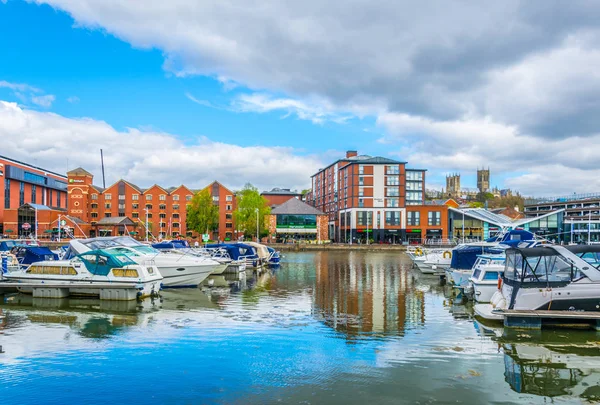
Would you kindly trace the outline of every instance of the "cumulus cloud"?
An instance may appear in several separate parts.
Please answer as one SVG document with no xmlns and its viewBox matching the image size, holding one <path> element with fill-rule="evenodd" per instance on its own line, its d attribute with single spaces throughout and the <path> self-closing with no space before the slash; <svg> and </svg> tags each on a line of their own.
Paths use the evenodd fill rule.
<svg viewBox="0 0 600 405">
<path fill-rule="evenodd" d="M 42 107 L 47 108 L 51 107 L 51 106 L 55 99 L 55 95 L 44 95 L 42 96 L 33 96 L 31 97 L 31 101 L 32 103 Z"/>
<path fill-rule="evenodd" d="M 579 175 L 593 173 L 594 161 L 590 151 L 598 144 L 600 77 L 597 67 L 600 63 L 600 3 L 594 0 L 573 1 L 566 7 L 563 1 L 486 0 L 477 2 L 458 0 L 445 7 L 436 0 L 370 0 L 242 1 L 186 0 L 127 2 L 116 0 L 32 0 L 69 13 L 80 27 L 101 29 L 142 49 L 159 48 L 165 53 L 164 68 L 180 76 L 199 74 L 215 77 L 227 87 L 246 86 L 253 93 L 233 99 L 235 109 L 248 112 L 279 111 L 318 123 L 328 119 L 346 120 L 347 113 L 378 116 L 378 123 L 390 132 L 382 139 L 393 149 L 424 166 L 447 170 L 482 164 L 493 166 L 495 171 L 529 171 L 512 182 L 534 192 L 542 182 L 535 175 L 554 174 L 550 168 Z M 583 187 L 599 187 L 593 176 Z M 551 191 L 572 185 L 554 183 Z"/>
<path fill-rule="evenodd" d="M 202 187 L 213 181 L 217 180 L 234 189 L 242 187 L 248 181 L 262 189 L 283 186 L 300 189 L 310 184 L 310 176 L 323 165 L 318 156 L 301 155 L 289 147 L 242 146 L 213 141 L 201 136 L 192 144 L 182 142 L 176 135 L 160 132 L 154 132 L 131 128 L 120 132 L 105 122 L 87 118 L 71 119 L 52 113 L 27 110 L 13 103 L 0 101 L 0 137 L 3 141 L 2 153 L 23 161 L 34 161 L 40 166 L 58 172 L 67 172 L 67 161 L 70 169 L 80 166 L 97 175 L 95 183 L 99 184 L 100 166 L 99 149 L 103 148 L 108 184 L 122 177 L 143 187 L 157 183 L 163 186 L 173 186 L 184 184 L 190 187 Z"/>
</svg>

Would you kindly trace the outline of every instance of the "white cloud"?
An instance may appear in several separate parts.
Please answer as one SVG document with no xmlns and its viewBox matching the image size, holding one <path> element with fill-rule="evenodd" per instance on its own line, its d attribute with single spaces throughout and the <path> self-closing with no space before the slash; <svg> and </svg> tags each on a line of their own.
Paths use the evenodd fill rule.
<svg viewBox="0 0 600 405">
<path fill-rule="evenodd" d="M 0 80 L 0 88 L 7 88 L 13 90 L 13 91 L 26 92 L 26 91 L 31 92 L 37 93 L 42 92 L 42 90 L 24 83 L 15 83 L 9 82 L 2 80 Z"/>
<path fill-rule="evenodd" d="M 67 98 L 67 101 L 70 103 L 74 104 L 79 102 L 80 101 L 79 97 L 75 96 L 71 96 Z"/>
<path fill-rule="evenodd" d="M 206 100 L 198 99 L 192 95 L 188 92 L 185 93 L 186 98 L 197 104 L 207 107 L 213 108 L 217 108 L 210 102 Z"/>
<path fill-rule="evenodd" d="M 47 112 L 41 112 L 24 109 L 13 103 L 0 101 L 0 137 L 3 141 L 2 153 L 18 160 L 36 161 L 37 165 L 58 172 L 67 172 L 67 158 L 70 169 L 80 165 L 96 175 L 96 184 L 100 179 L 100 166 L 99 149 L 103 148 L 108 183 L 124 178 L 143 187 L 157 183 L 164 186 L 185 184 L 191 187 L 202 187 L 216 179 L 234 189 L 243 186 L 246 182 L 250 182 L 262 189 L 278 186 L 283 186 L 300 189 L 308 185 L 312 174 L 323 165 L 319 157 L 299 155 L 294 149 L 287 147 L 242 146 L 213 141 L 199 136 L 194 144 L 186 144 L 176 136 L 168 133 L 144 131 L 137 129 L 117 130 L 105 122 L 87 118 L 74 119 Z"/>
<path fill-rule="evenodd" d="M 45 95 L 41 96 L 32 96 L 31 98 L 31 102 L 37 105 L 45 108 L 49 108 L 55 100 L 55 96 L 53 95 Z"/>
</svg>

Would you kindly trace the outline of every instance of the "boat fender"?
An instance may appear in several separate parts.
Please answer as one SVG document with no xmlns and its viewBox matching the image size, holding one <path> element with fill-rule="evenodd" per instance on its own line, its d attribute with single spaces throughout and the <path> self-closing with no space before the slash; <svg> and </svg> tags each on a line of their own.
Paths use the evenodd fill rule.
<svg viewBox="0 0 600 405">
<path fill-rule="evenodd" d="M 445 251 L 443 254 L 443 258 L 450 258 L 452 257 L 452 253 L 449 251 Z"/>
<path fill-rule="evenodd" d="M 502 278 L 499 277 L 498 280 L 497 286 L 498 290 L 501 290 L 502 286 Z"/>
<path fill-rule="evenodd" d="M 423 250 L 421 248 L 417 247 L 415 250 L 415 254 L 418 256 L 422 256 L 423 254 Z"/>
</svg>

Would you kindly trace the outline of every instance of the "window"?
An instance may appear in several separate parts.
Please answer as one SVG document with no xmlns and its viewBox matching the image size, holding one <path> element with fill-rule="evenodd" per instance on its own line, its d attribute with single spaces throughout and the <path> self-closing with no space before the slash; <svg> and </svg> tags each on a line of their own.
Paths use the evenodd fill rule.
<svg viewBox="0 0 600 405">
<path fill-rule="evenodd" d="M 364 200 L 363 198 L 359 198 L 358 201 L 358 207 L 360 208 L 364 207 Z"/>
<path fill-rule="evenodd" d="M 94 212 L 92 213 L 91 214 L 91 218 L 98 218 L 98 213 Z"/>
<path fill-rule="evenodd" d="M 110 200 L 112 199 L 112 195 L 109 193 L 105 194 L 104 195 L 105 200 Z"/>
<path fill-rule="evenodd" d="M 364 174 L 364 165 L 359 165 L 359 169 L 358 173 L 361 175 Z"/>
<path fill-rule="evenodd" d="M 233 228 L 233 224 L 229 222 L 226 223 L 226 228 Z"/>
<path fill-rule="evenodd" d="M 164 204 L 160 204 L 159 207 L 160 210 L 164 210 L 166 209 L 166 205 Z"/>
<path fill-rule="evenodd" d="M 160 213 L 159 216 L 159 218 L 164 219 L 166 218 L 166 214 L 164 213 Z"/>
<path fill-rule="evenodd" d="M 399 189 L 394 187 L 388 187 L 386 190 L 387 196 L 390 197 L 398 197 L 399 195 Z"/>
<path fill-rule="evenodd" d="M 410 226 L 419 226 L 420 224 L 420 212 L 418 211 L 408 211 L 407 214 L 407 225 Z"/>
<path fill-rule="evenodd" d="M 179 204 L 176 204 L 172 206 L 173 210 L 179 210 Z"/>
<path fill-rule="evenodd" d="M 173 195 L 172 197 L 173 201 L 179 201 L 179 195 Z"/>
<path fill-rule="evenodd" d="M 136 209 L 135 210 L 139 209 L 139 204 L 135 203 L 133 204 L 132 205 L 132 209 Z"/>
<path fill-rule="evenodd" d="M 423 172 L 419 171 L 407 171 L 406 174 L 406 179 L 410 181 L 422 181 L 423 179 Z"/>
<path fill-rule="evenodd" d="M 145 208 L 151 210 L 153 208 L 152 204 L 146 204 Z"/>
<path fill-rule="evenodd" d="M 432 226 L 440 225 L 441 223 L 441 213 L 438 211 L 432 211 L 428 212 L 428 225 Z"/>
<path fill-rule="evenodd" d="M 171 216 L 175 219 L 179 219 L 180 217 L 181 216 L 177 213 L 176 213 Z"/>
<path fill-rule="evenodd" d="M 92 203 L 91 206 L 92 209 L 96 209 L 98 208 L 98 204 L 96 203 Z"/>
<path fill-rule="evenodd" d="M 397 198 L 386 198 L 386 207 L 398 207 L 399 205 L 399 199 Z"/>
<path fill-rule="evenodd" d="M 106 213 L 103 215 L 107 218 L 111 217 L 111 213 L 109 212 L 107 213 Z"/>
<path fill-rule="evenodd" d="M 219 200 L 219 196 L 212 196 L 213 203 L 214 202 L 218 202 Z"/>
<path fill-rule="evenodd" d="M 179 223 L 175 222 L 173 224 L 172 222 L 172 227 L 175 228 L 179 228 Z"/>
<path fill-rule="evenodd" d="M 139 194 L 133 194 L 132 196 L 132 200 L 134 201 L 138 201 L 139 199 Z"/>
<path fill-rule="evenodd" d="M 364 177 L 359 177 L 359 186 L 364 186 Z"/>
<path fill-rule="evenodd" d="M 364 187 L 359 187 L 358 195 L 359 197 L 363 197 L 364 195 Z"/>
<path fill-rule="evenodd" d="M 20 182 L 19 203 L 19 207 L 20 206 L 24 205 L 24 183 L 22 182 Z"/>
<path fill-rule="evenodd" d="M 192 195 L 186 195 L 186 201 L 191 201 L 192 199 Z"/>
<path fill-rule="evenodd" d="M 150 194 L 146 194 L 145 197 L 147 201 L 151 201 L 152 199 L 152 195 Z"/>
<path fill-rule="evenodd" d="M 233 196 L 231 195 L 227 195 L 226 197 L 226 201 L 229 202 L 231 202 L 233 200 Z"/>
<path fill-rule="evenodd" d="M 415 182 L 409 181 L 408 183 L 407 181 L 406 188 L 407 190 L 418 191 L 422 190 L 423 186 L 423 183 L 421 182 Z"/>
<path fill-rule="evenodd" d="M 391 175 L 399 175 L 399 166 L 393 165 L 389 165 L 387 166 L 386 167 L 386 174 Z"/>
<path fill-rule="evenodd" d="M 162 228 L 166 228 L 166 223 L 162 222 L 160 224 L 161 229 Z"/>
<path fill-rule="evenodd" d="M 118 209 L 120 210 L 124 210 L 125 208 L 125 204 L 118 204 Z"/>
<path fill-rule="evenodd" d="M 385 221 L 386 225 L 400 225 L 400 212 L 392 211 L 387 211 L 385 214 Z"/>
<path fill-rule="evenodd" d="M 231 213 L 226 213 L 226 220 L 231 220 L 233 216 L 232 215 Z"/>
<path fill-rule="evenodd" d="M 132 218 L 139 218 L 139 213 L 135 212 L 133 213 L 132 214 Z"/>
<path fill-rule="evenodd" d="M 106 209 L 111 209 L 111 203 L 106 203 L 105 206 Z"/>
<path fill-rule="evenodd" d="M 400 184 L 399 180 L 399 176 L 395 175 L 391 176 L 387 176 L 386 179 L 386 185 L 391 186 L 399 186 Z"/>
<path fill-rule="evenodd" d="M 166 201 L 166 195 L 160 195 L 159 198 L 160 201 Z"/>
<path fill-rule="evenodd" d="M 4 179 L 5 183 L 5 189 L 4 193 L 5 203 L 5 209 L 9 209 L 10 207 L 10 179 L 6 178 Z"/>
<path fill-rule="evenodd" d="M 226 210 L 231 211 L 232 209 L 232 205 L 226 205 Z"/>
<path fill-rule="evenodd" d="M 61 193 L 57 191 L 56 196 L 57 198 L 56 203 L 56 207 L 61 208 Z"/>
<path fill-rule="evenodd" d="M 152 213 L 147 213 L 147 218 L 150 219 L 152 218 Z"/>
<path fill-rule="evenodd" d="M 98 198 L 98 194 L 92 194 L 91 197 L 92 200 L 97 200 Z"/>
<path fill-rule="evenodd" d="M 118 195 L 118 199 L 121 201 L 124 201 L 125 199 L 125 195 L 120 195 L 122 194 Z"/>
<path fill-rule="evenodd" d="M 361 226 L 370 226 L 373 224 L 372 217 L 372 212 L 368 211 L 360 211 L 362 212 L 357 212 L 357 225 Z"/>
<path fill-rule="evenodd" d="M 423 197 L 422 192 L 408 191 L 407 190 L 407 195 L 406 199 L 409 201 L 418 202 L 422 202 Z"/>
</svg>

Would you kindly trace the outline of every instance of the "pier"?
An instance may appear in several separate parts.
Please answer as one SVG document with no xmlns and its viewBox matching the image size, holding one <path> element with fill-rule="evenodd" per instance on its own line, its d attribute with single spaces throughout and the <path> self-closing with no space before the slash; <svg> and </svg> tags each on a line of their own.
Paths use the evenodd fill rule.
<svg viewBox="0 0 600 405">
<path fill-rule="evenodd" d="M 501 312 L 504 316 L 504 326 L 508 328 L 535 329 L 540 329 L 544 327 L 580 329 L 591 329 L 600 330 L 600 312 L 594 311 L 564 311 L 542 310 L 505 310 Z"/>
</svg>

